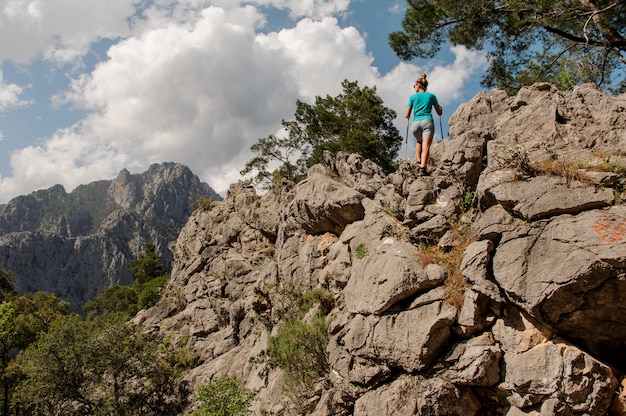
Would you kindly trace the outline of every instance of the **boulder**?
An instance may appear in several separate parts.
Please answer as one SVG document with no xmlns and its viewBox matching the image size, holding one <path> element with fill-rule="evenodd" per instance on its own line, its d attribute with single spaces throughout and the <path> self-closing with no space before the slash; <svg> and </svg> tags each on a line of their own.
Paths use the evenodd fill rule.
<svg viewBox="0 0 626 416">
<path fill-rule="evenodd" d="M 447 382 L 439 379 L 425 379 L 421 377 L 402 376 L 393 382 L 380 388 L 367 393 L 355 402 L 354 416 L 378 415 L 383 416 L 409 416 L 427 414 L 453 414 L 459 416 L 471 416 L 476 415 L 481 406 L 469 390 L 462 390 Z"/>
<path fill-rule="evenodd" d="M 354 258 L 350 278 L 344 290 L 346 307 L 349 312 L 365 314 L 381 314 L 398 302 L 434 287 L 442 283 L 446 275 L 434 269 L 429 273 L 420 263 L 417 257 L 418 250 L 410 243 L 388 237 L 361 259 Z"/>
<path fill-rule="evenodd" d="M 370 315 L 368 316 L 358 315 L 346 326 L 342 340 L 346 350 L 349 354 L 387 365 L 391 367 L 401 368 L 408 372 L 412 372 L 425 369 L 429 365 L 438 357 L 442 355 L 451 335 L 451 328 L 456 316 L 456 310 L 442 301 L 439 301 L 394 314 L 381 316 Z"/>
<path fill-rule="evenodd" d="M 295 195 L 287 209 L 287 215 L 293 218 L 307 233 L 316 235 L 329 232 L 339 236 L 347 225 L 363 218 L 365 211 L 361 202 L 363 195 L 353 189 L 334 180 L 323 174 L 314 173 L 296 186 Z"/>
<path fill-rule="evenodd" d="M 565 338 L 577 343 L 593 354 L 608 360 L 614 365 L 624 367 L 626 363 L 626 356 L 623 349 L 614 342 L 615 338 L 626 339 L 626 320 L 620 317 L 626 316 L 619 300 L 626 296 L 626 281 L 624 277 L 626 262 L 626 206 L 616 206 L 603 211 L 597 210 L 587 211 L 576 216 L 559 216 L 524 234 L 506 233 L 493 258 L 494 276 L 499 285 L 511 300 L 549 325 Z"/>
<path fill-rule="evenodd" d="M 614 199 L 613 190 L 609 188 L 597 188 L 593 186 L 585 186 L 580 183 L 574 182 L 568 184 L 565 179 L 549 177 L 534 177 L 525 181 L 519 180 L 501 183 L 484 191 L 492 195 L 495 201 L 516 217 L 531 221 L 563 214 L 577 214 L 587 210 L 604 208 L 612 204 Z"/>
</svg>

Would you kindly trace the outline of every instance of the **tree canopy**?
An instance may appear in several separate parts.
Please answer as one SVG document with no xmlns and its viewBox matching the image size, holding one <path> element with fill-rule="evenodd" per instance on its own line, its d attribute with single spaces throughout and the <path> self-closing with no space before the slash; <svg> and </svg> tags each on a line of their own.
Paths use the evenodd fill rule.
<svg viewBox="0 0 626 416">
<path fill-rule="evenodd" d="M 106 288 L 92 300 L 87 302 L 83 306 L 83 310 L 89 320 L 108 314 L 119 313 L 123 314 L 130 318 L 134 316 L 140 309 L 147 309 L 155 305 L 160 298 L 162 288 L 166 286 L 170 276 L 165 271 L 161 256 L 157 254 L 155 243 L 147 243 L 144 252 L 139 253 L 137 257 L 130 261 L 130 270 L 136 276 L 132 286 L 127 286 L 114 284 Z"/>
<path fill-rule="evenodd" d="M 14 395 L 14 406 L 31 415 L 161 415 L 178 415 L 184 407 L 187 395 L 185 384 L 180 382 L 174 353 L 164 346 L 158 335 L 145 333 L 141 327 L 125 320 L 125 316 L 112 314 L 90 321 L 83 321 L 79 315 L 71 315 L 56 322 L 20 355 L 16 360 L 11 370 L 20 381 Z"/>
<path fill-rule="evenodd" d="M 626 68 L 626 2 L 619 0 L 481 0 L 468 1 L 447 0 L 407 0 L 408 6 L 403 22 L 401 31 L 393 32 L 389 38 L 390 46 L 401 59 L 428 58 L 434 57 L 444 42 L 479 50 L 487 49 L 490 65 L 488 71 L 482 82 L 483 86 L 502 88 L 513 93 L 524 85 L 539 81 L 551 82 L 562 88 L 571 88 L 579 83 L 592 82 L 614 92 L 626 92 L 626 80 L 623 73 Z"/>
<path fill-rule="evenodd" d="M 278 176 L 294 181 L 300 180 L 306 173 L 306 169 L 314 164 L 322 162 L 324 151 L 358 153 L 380 165 L 387 172 L 394 170 L 393 162 L 403 140 L 393 123 L 396 116 L 396 112 L 384 106 L 382 100 L 376 93 L 376 87 L 359 87 L 358 83 L 346 80 L 342 82 L 343 92 L 335 97 L 316 97 L 313 105 L 297 100 L 294 120 L 282 122 L 287 135 L 283 137 L 271 135 L 258 141 L 251 149 L 257 155 L 247 163 L 241 174 L 245 175 L 251 172 L 257 172 L 254 183 L 269 185 Z M 275 170 L 270 169 L 273 165 L 277 166 Z"/>
<path fill-rule="evenodd" d="M 0 303 L 0 385 L 2 393 L 0 400 L 2 404 L 2 415 L 9 415 L 11 393 L 16 383 L 16 378 L 7 371 L 17 351 L 25 349 L 34 342 L 54 324 L 65 317 L 69 309 L 69 303 L 58 300 L 54 294 L 39 291 L 32 295 L 26 295 L 18 296 L 15 292 L 11 298 Z"/>
<path fill-rule="evenodd" d="M 156 253 L 156 245 L 153 243 L 146 243 L 145 251 L 138 254 L 137 258 L 130 261 L 130 271 L 134 274 L 136 279 L 135 281 L 139 284 L 144 284 L 157 277 L 167 274 L 162 263 L 162 257 Z"/>
</svg>

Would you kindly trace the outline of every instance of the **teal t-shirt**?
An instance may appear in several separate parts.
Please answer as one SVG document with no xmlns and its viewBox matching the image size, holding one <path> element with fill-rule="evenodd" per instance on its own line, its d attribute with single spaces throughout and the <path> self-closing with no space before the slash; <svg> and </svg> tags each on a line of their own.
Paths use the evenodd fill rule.
<svg viewBox="0 0 626 416">
<path fill-rule="evenodd" d="M 428 119 L 433 120 L 432 111 L 433 106 L 439 106 L 437 99 L 435 95 L 429 92 L 419 92 L 411 95 L 408 102 L 407 106 L 412 107 L 413 115 L 413 122 L 424 119 Z"/>
</svg>

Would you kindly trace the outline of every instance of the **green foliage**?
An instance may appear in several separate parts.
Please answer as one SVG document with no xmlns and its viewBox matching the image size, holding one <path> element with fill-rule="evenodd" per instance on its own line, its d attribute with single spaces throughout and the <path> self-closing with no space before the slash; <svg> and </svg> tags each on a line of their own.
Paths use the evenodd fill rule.
<svg viewBox="0 0 626 416">
<path fill-rule="evenodd" d="M 137 258 L 130 261 L 130 268 L 136 278 L 131 287 L 123 285 L 112 285 L 108 287 L 94 299 L 84 304 L 83 309 L 89 320 L 101 316 L 116 313 L 123 314 L 129 318 L 135 315 L 138 310 L 150 308 L 156 304 L 161 296 L 161 291 L 166 285 L 169 280 L 169 275 L 164 273 L 161 257 L 156 252 L 155 244 L 147 243 L 145 251 L 139 254 Z"/>
<path fill-rule="evenodd" d="M 609 0 L 586 2 L 578 0 L 507 0 L 500 2 L 484 0 L 467 1 L 447 0 L 409 0 L 401 31 L 393 32 L 389 38 L 390 46 L 400 58 L 407 60 L 417 57 L 433 58 L 445 42 L 478 50 L 487 49 L 490 65 L 482 84 L 488 88 L 496 87 L 505 89 L 510 93 L 516 92 L 520 87 L 539 81 L 551 82 L 563 89 L 585 82 L 592 82 L 608 88 L 615 87 L 615 92 L 626 90 L 624 74 L 626 43 L 625 37 L 626 3 Z"/>
<path fill-rule="evenodd" d="M 298 399 L 309 396 L 315 382 L 327 374 L 329 368 L 326 347 L 329 341 L 328 322 L 325 316 L 318 315 L 311 324 L 295 319 L 289 321 L 281 327 L 275 337 L 270 338 L 268 348 L 268 355 L 272 363 L 284 370 L 284 390 L 298 403 Z"/>
<path fill-rule="evenodd" d="M 314 104 L 308 104 L 298 100 L 296 104 L 295 120 L 281 122 L 286 132 L 286 137 L 271 135 L 258 141 L 250 149 L 257 155 L 247 163 L 241 174 L 257 173 L 252 182 L 267 187 L 279 182 L 283 178 L 296 182 L 305 177 L 307 168 L 323 161 L 323 153 L 327 150 L 335 153 L 339 151 L 358 153 L 380 165 L 385 171 L 390 172 L 395 168 L 393 161 L 402 143 L 402 138 L 393 123 L 397 113 L 383 105 L 383 101 L 376 93 L 376 88 L 365 87 L 360 88 L 357 82 L 342 81 L 343 93 L 335 97 L 316 97 Z"/>
<path fill-rule="evenodd" d="M 16 296 L 11 301 L 19 315 L 16 319 L 16 324 L 20 333 L 21 341 L 20 348 L 24 348 L 32 343 L 43 333 L 47 332 L 52 325 L 59 320 L 63 319 L 69 313 L 69 303 L 58 299 L 55 295 L 47 292 L 39 291 L 31 295 Z"/>
<path fill-rule="evenodd" d="M 459 207 L 461 212 L 467 212 L 471 207 L 474 197 L 474 192 L 470 190 L 466 190 L 462 201 L 460 202 Z"/>
<path fill-rule="evenodd" d="M 214 201 L 212 197 L 199 196 L 198 201 L 193 205 L 198 209 L 199 209 L 203 211 L 208 211 L 213 207 Z"/>
<path fill-rule="evenodd" d="M 0 269 L 0 302 L 8 300 L 16 295 L 16 293 L 14 289 L 15 279 L 14 275 L 9 271 Z"/>
<path fill-rule="evenodd" d="M 249 414 L 249 406 L 255 395 L 250 390 L 246 389 L 239 380 L 227 376 L 223 376 L 219 378 L 203 384 L 199 387 L 196 394 L 198 399 L 201 403 L 200 407 L 193 413 L 193 416 L 241 416 Z"/>
<path fill-rule="evenodd" d="M 362 259 L 368 255 L 368 250 L 366 245 L 362 243 L 356 247 L 356 255 L 357 259 L 361 260 Z"/>
<path fill-rule="evenodd" d="M 316 288 L 307 292 L 302 295 L 302 302 L 301 309 L 302 313 L 307 313 L 315 304 L 320 305 L 321 309 L 324 313 L 328 313 L 335 306 L 335 301 L 332 295 L 328 290 L 320 288 Z"/>
<path fill-rule="evenodd" d="M 14 384 L 6 370 L 11 360 L 11 351 L 22 343 L 18 326 L 16 322 L 19 315 L 14 306 L 11 302 L 3 302 L 0 305 L 0 343 L 1 365 L 0 371 L 3 395 L 2 396 L 3 405 L 2 414 L 8 415 L 10 406 L 9 400 L 11 389 Z"/>
<path fill-rule="evenodd" d="M 169 275 L 162 275 L 164 276 L 159 276 L 152 279 L 142 286 L 141 290 L 138 295 L 138 305 L 139 309 L 147 309 L 153 307 L 157 303 L 161 296 L 161 291 L 166 285 L 169 280 Z"/>
<path fill-rule="evenodd" d="M 19 329 L 16 322 L 19 315 L 19 313 L 11 302 L 2 302 L 0 305 L 0 352 L 2 355 L 2 370 L 4 371 L 9 359 L 8 354 L 14 348 L 20 345 L 21 339 L 19 332 Z"/>
<path fill-rule="evenodd" d="M 91 320 L 99 316 L 115 313 L 122 313 L 129 317 L 133 317 L 138 311 L 138 295 L 136 290 L 128 286 L 114 284 L 106 288 L 96 297 L 83 305 L 83 310 L 86 314 L 87 318 Z"/>
<path fill-rule="evenodd" d="M 304 133 L 307 141 L 311 146 L 311 156 L 308 161 L 309 166 L 323 161 L 323 151 L 328 150 L 334 153 L 341 151 L 352 153 L 358 153 L 380 165 L 387 172 L 391 172 L 394 168 L 393 161 L 402 143 L 402 139 L 398 131 L 393 124 L 396 117 L 395 111 L 385 107 L 382 100 L 376 93 L 376 88 L 364 87 L 359 89 L 358 82 L 342 81 L 343 93 L 335 97 L 316 97 L 314 105 L 298 102 L 297 106 L 295 123 Z"/>
<path fill-rule="evenodd" d="M 62 319 L 68 310 L 70 304 L 58 300 L 55 295 L 44 292 L 37 292 L 33 295 L 15 296 L 9 301 L 1 302 L 0 307 L 0 356 L 1 360 L 0 379 L 2 387 L 4 408 L 2 414 L 9 414 L 10 400 L 11 393 L 16 383 L 15 377 L 11 373 L 10 368 L 15 351 L 23 349 L 35 342 L 38 337 L 47 332 L 51 325 Z"/>
<path fill-rule="evenodd" d="M 280 137 L 273 135 L 261 139 L 251 147 L 252 152 L 258 154 L 254 158 L 247 162 L 244 169 L 240 172 L 243 176 L 254 171 L 258 172 L 252 180 L 252 184 L 259 184 L 263 187 L 267 188 L 278 182 L 282 178 L 292 181 L 297 182 L 306 176 L 306 162 L 308 155 L 308 149 L 302 135 L 298 133 L 296 126 L 291 122 L 287 122 L 283 120 L 282 124 L 288 133 L 288 137 Z M 273 171 L 271 170 L 275 165 L 279 165 Z"/>
<path fill-rule="evenodd" d="M 162 276 L 165 272 L 161 257 L 156 252 L 156 246 L 152 243 L 147 243 L 144 252 L 140 253 L 137 258 L 130 261 L 130 270 L 135 276 L 135 283 L 141 285 L 156 277 Z"/>
<path fill-rule="evenodd" d="M 326 349 L 330 336 L 328 330 L 329 322 L 325 316 L 335 307 L 335 301 L 333 296 L 327 289 L 320 288 L 304 291 L 292 284 L 266 302 L 261 300 L 259 304 L 270 302 L 274 311 L 279 310 L 281 316 L 287 317 L 286 321 L 281 322 L 275 336 L 271 337 L 268 343 L 268 356 L 271 363 L 283 369 L 283 391 L 291 400 L 300 414 L 309 414 L 311 409 L 305 408 L 315 383 L 328 372 Z"/>
<path fill-rule="evenodd" d="M 182 411 L 184 404 L 184 392 L 178 391 L 179 385 L 176 371 L 172 364 L 172 353 L 161 347 L 160 339 L 155 335 L 145 333 L 141 327 L 125 321 L 124 316 L 110 315 L 91 321 L 84 321 L 77 315 L 71 315 L 54 323 L 48 332 L 42 335 L 17 358 L 12 372 L 21 379 L 14 396 L 16 406 L 23 414 L 38 415 L 121 415 L 125 414 L 140 415 L 176 415 Z"/>
</svg>

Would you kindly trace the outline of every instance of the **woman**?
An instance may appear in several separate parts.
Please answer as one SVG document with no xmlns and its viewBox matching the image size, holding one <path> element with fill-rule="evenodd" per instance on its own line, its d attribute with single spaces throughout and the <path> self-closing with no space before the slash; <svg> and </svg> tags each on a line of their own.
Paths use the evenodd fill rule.
<svg viewBox="0 0 626 416">
<path fill-rule="evenodd" d="M 410 96 L 407 106 L 406 113 L 406 117 L 408 121 L 412 110 L 413 112 L 413 121 L 411 128 L 413 134 L 416 140 L 416 161 L 419 167 L 419 174 L 424 175 L 428 174 L 426 168 L 429 155 L 430 146 L 434 137 L 435 127 L 431 109 L 434 107 L 438 115 L 442 116 L 442 108 L 438 103 L 436 96 L 434 94 L 427 92 L 428 81 L 426 79 L 426 74 L 422 74 L 422 76 L 415 82 L 414 87 L 416 92 Z"/>
</svg>

